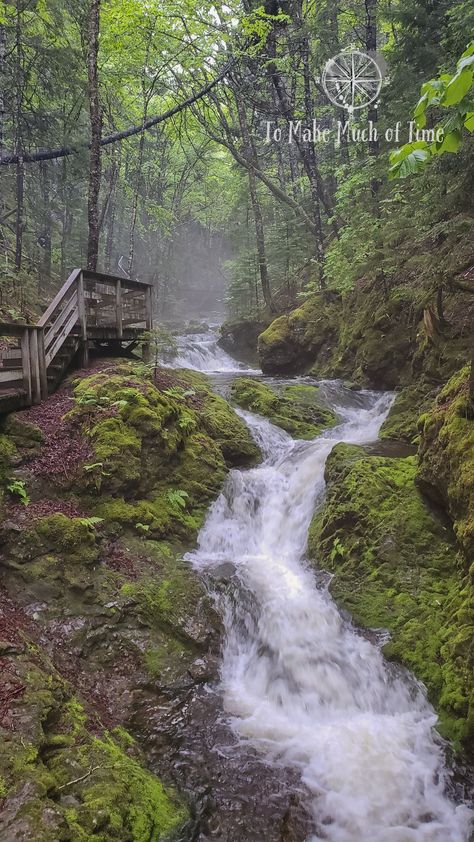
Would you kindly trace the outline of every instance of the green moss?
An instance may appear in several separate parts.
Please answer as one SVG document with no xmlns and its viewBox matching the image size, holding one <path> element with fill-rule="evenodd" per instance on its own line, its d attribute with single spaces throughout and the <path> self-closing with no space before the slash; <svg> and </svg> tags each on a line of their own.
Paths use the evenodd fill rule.
<svg viewBox="0 0 474 842">
<path fill-rule="evenodd" d="M 337 303 L 321 295 L 311 297 L 298 308 L 283 316 L 276 318 L 258 338 L 258 350 L 263 371 L 289 373 L 302 371 L 308 368 L 319 356 L 325 359 L 327 348 L 335 338 L 337 326 Z"/>
<path fill-rule="evenodd" d="M 467 740 L 472 733 L 472 667 L 466 659 L 466 652 L 473 633 L 472 589 L 463 573 L 457 549 L 449 530 L 434 517 L 415 485 L 416 463 L 415 458 L 393 459 L 367 456 L 361 447 L 338 445 L 329 456 L 326 471 L 328 490 L 326 503 L 311 524 L 308 553 L 318 564 L 334 573 L 331 585 L 333 595 L 361 625 L 389 629 L 393 637 L 384 649 L 387 655 L 404 663 L 427 686 L 430 697 L 439 711 L 443 733 L 455 740 Z"/>
<path fill-rule="evenodd" d="M 35 453 L 39 451 L 40 447 L 44 440 L 44 435 L 39 427 L 25 420 L 21 413 L 12 413 L 6 417 L 2 424 L 2 432 L 11 439 L 15 446 L 19 449 Z"/>
<path fill-rule="evenodd" d="M 227 401 L 212 391 L 206 377 L 196 372 L 180 371 L 179 376 L 181 381 L 193 392 L 192 403 L 197 409 L 202 427 L 205 433 L 218 444 L 228 466 L 234 466 L 255 464 L 260 457 L 260 451 L 252 437 L 247 426 L 234 411 Z"/>
<path fill-rule="evenodd" d="M 167 631 L 171 631 L 176 639 L 188 644 L 192 641 L 183 630 L 186 626 L 190 603 L 194 605 L 202 598 L 202 592 L 199 584 L 195 578 L 191 576 L 185 564 L 173 559 L 169 563 L 162 559 L 162 569 L 151 579 L 143 578 L 138 581 L 125 584 L 122 588 L 122 593 L 126 598 L 137 606 L 137 610 L 141 617 L 148 625 Z"/>
<path fill-rule="evenodd" d="M 162 676 L 164 672 L 175 671 L 179 663 L 189 652 L 181 641 L 171 638 L 167 638 L 163 644 L 155 646 L 145 651 L 144 656 L 144 660 L 145 666 L 150 675 L 155 678 Z"/>
<path fill-rule="evenodd" d="M 446 508 L 453 522 L 455 533 L 470 564 L 474 559 L 474 410 L 469 401 L 469 368 L 466 367 L 453 376 L 440 393 L 432 409 L 423 415 L 419 425 L 421 434 L 417 480 L 423 490 L 437 502 L 441 502 Z"/>
<path fill-rule="evenodd" d="M 20 706 L 28 705 L 28 725 L 35 716 L 35 724 L 30 737 L 10 733 L 7 741 L 0 742 L 0 765 L 2 792 L 14 831 L 21 829 L 22 837 L 48 842 L 53 838 L 73 842 L 155 842 L 171 838 L 187 819 L 187 808 L 172 789 L 165 787 L 161 780 L 144 768 L 140 751 L 128 733 L 122 728 L 98 737 L 87 731 L 87 716 L 80 702 L 70 694 L 64 682 L 36 667 L 24 676 L 29 698 L 21 697 Z M 41 691 L 35 708 L 35 690 Z"/>
<path fill-rule="evenodd" d="M 276 425 L 281 427 L 298 439 L 308 439 L 313 438 L 320 434 L 322 430 L 333 425 L 337 421 L 333 412 L 314 403 L 315 391 L 313 391 L 313 402 L 307 388 L 295 386 L 286 388 L 284 395 L 279 395 L 275 390 L 258 380 L 247 378 L 237 378 L 232 385 L 232 397 L 241 406 L 264 416 Z M 302 388 L 307 390 L 302 393 Z"/>
<path fill-rule="evenodd" d="M 100 739 L 95 737 L 87 747 L 78 747 L 75 753 L 71 752 L 70 762 L 87 775 L 88 770 L 93 770 L 83 783 L 79 783 L 75 790 L 81 795 L 80 807 L 65 810 L 65 816 L 68 827 L 78 842 L 91 842 L 96 839 L 106 841 L 114 839 L 137 842 L 150 842 L 168 837 L 183 824 L 187 817 L 187 811 L 172 791 L 165 788 L 160 780 L 142 768 L 135 759 L 127 755 L 111 736 Z M 52 765 L 59 781 L 64 780 L 63 762 L 62 758 Z"/>
<path fill-rule="evenodd" d="M 283 395 L 292 400 L 306 404 L 313 405 L 318 398 L 319 386 L 303 384 L 294 384 L 283 387 Z"/>
<path fill-rule="evenodd" d="M 49 551 L 63 556 L 68 563 L 87 564 L 93 563 L 98 559 L 99 551 L 96 532 L 79 518 L 68 518 L 64 514 L 59 513 L 38 519 L 35 525 L 34 532 L 39 538 L 45 552 Z"/>
<path fill-rule="evenodd" d="M 411 443 L 417 442 L 419 438 L 418 420 L 420 416 L 430 405 L 432 401 L 432 391 L 429 386 L 417 384 L 405 388 L 397 394 L 390 410 L 380 430 L 380 438 L 396 440 Z"/>
<path fill-rule="evenodd" d="M 0 434 L 0 485 L 4 486 L 10 475 L 13 459 L 16 455 L 16 449 L 11 439 L 7 436 L 3 434 Z"/>
</svg>

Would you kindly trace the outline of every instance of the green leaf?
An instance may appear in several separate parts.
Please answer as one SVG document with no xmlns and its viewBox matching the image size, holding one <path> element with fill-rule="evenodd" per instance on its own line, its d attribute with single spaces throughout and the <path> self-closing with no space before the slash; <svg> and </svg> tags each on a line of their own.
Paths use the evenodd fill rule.
<svg viewBox="0 0 474 842">
<path fill-rule="evenodd" d="M 463 70 L 474 65 L 474 55 L 471 55 L 464 58 L 461 58 L 459 62 L 458 63 L 457 68 L 458 72 Z"/>
<path fill-rule="evenodd" d="M 455 153 L 459 150 L 461 144 L 462 138 L 460 131 L 453 131 L 446 134 L 443 140 L 439 146 L 436 144 L 437 148 L 435 154 L 442 154 L 446 152 Z"/>
<path fill-rule="evenodd" d="M 471 41 L 466 49 L 463 53 L 461 57 L 461 59 L 462 59 L 469 56 L 474 55 L 474 41 Z"/>
<path fill-rule="evenodd" d="M 472 85 L 473 79 L 473 74 L 471 70 L 463 70 L 455 74 L 446 89 L 444 96 L 441 101 L 442 106 L 450 106 L 459 103 L 469 91 Z"/>
<path fill-rule="evenodd" d="M 474 111 L 473 111 L 466 113 L 465 118 L 464 125 L 466 129 L 470 132 L 474 132 Z"/>
<path fill-rule="evenodd" d="M 421 171 L 426 163 L 430 156 L 430 152 L 425 148 L 417 148 L 410 151 L 400 160 L 395 163 L 389 170 L 389 179 L 399 178 L 401 179 L 406 178 L 410 175 Z M 414 144 L 407 144 L 408 148 Z"/>
</svg>

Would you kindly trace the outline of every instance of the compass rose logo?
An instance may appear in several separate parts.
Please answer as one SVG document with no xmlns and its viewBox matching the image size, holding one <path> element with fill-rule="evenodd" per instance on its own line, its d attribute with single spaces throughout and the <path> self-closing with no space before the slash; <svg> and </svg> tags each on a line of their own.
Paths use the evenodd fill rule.
<svg viewBox="0 0 474 842">
<path fill-rule="evenodd" d="M 331 102 L 351 113 L 369 106 L 377 100 L 382 86 L 382 73 L 376 61 L 369 55 L 356 50 L 342 52 L 328 61 L 325 67 L 321 81 L 326 94 Z"/>
</svg>

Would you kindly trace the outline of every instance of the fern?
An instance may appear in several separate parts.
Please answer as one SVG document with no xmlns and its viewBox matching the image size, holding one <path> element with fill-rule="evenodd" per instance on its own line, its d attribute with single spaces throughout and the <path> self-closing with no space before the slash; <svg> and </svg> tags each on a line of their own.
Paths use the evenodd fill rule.
<svg viewBox="0 0 474 842">
<path fill-rule="evenodd" d="M 18 496 L 21 502 L 26 506 L 30 503 L 30 498 L 26 490 L 25 483 L 20 480 L 12 480 L 7 486 L 7 490 L 13 495 Z"/>
<path fill-rule="evenodd" d="M 186 502 L 189 497 L 189 495 L 186 491 L 179 489 L 175 490 L 172 490 L 167 493 L 167 499 L 172 506 L 178 507 L 182 509 L 186 509 Z"/>
<path fill-rule="evenodd" d="M 142 522 L 139 522 L 135 524 L 135 528 L 140 532 L 146 533 L 150 531 L 150 525 L 141 523 Z"/>
<path fill-rule="evenodd" d="M 104 519 L 99 517 L 85 517 L 83 518 L 79 518 L 79 522 L 83 525 L 87 527 L 92 528 L 97 525 L 103 522 Z"/>
</svg>

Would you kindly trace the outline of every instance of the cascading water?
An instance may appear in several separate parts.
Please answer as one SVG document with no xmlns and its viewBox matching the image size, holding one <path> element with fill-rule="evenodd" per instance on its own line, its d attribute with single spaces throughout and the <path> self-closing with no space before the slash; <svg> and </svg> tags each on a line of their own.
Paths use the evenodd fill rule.
<svg viewBox="0 0 474 842">
<path fill-rule="evenodd" d="M 238 362 L 227 354 L 218 344 L 218 337 L 216 333 L 210 331 L 203 334 L 188 334 L 177 338 L 177 353 L 172 362 L 173 367 L 180 368 L 187 368 L 212 373 L 222 372 L 259 373 Z"/>
<path fill-rule="evenodd" d="M 335 442 L 363 443 L 373 441 L 389 408 L 391 397 L 364 393 L 365 407 L 338 408 L 344 422 L 313 442 L 296 442 L 266 421 L 248 413 L 242 413 L 266 457 L 261 467 L 246 471 L 232 471 L 201 532 L 197 551 L 189 556 L 195 566 L 209 572 L 225 563 L 233 563 L 235 591 L 225 599 L 223 609 L 227 633 L 221 673 L 225 705 L 237 734 L 265 752 L 269 760 L 298 767 L 310 794 L 315 826 L 312 842 L 465 842 L 469 838 L 470 812 L 466 806 L 454 804 L 445 793 L 446 776 L 441 745 L 432 730 L 437 719 L 421 688 L 408 675 L 385 663 L 379 649 L 355 631 L 341 616 L 326 590 L 317 587 L 313 576 L 303 559 L 313 508 L 324 492 L 324 463 Z"/>
</svg>

